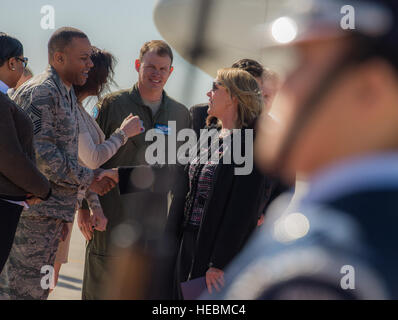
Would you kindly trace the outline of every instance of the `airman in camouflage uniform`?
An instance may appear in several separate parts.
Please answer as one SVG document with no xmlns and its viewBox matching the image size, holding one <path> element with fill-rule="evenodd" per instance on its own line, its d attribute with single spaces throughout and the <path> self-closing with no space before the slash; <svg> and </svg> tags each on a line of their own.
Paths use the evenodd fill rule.
<svg viewBox="0 0 398 320">
<path fill-rule="evenodd" d="M 1 275 L 0 284 L 0 297 L 15 299 L 46 299 L 50 290 L 41 287 L 42 278 L 46 275 L 41 272 L 43 266 L 53 265 L 64 222 L 72 222 L 77 202 L 77 196 L 79 189 L 87 189 L 93 180 L 93 171 L 78 164 L 78 125 L 76 111 L 78 107 L 76 97 L 72 86 L 69 93 L 54 68 L 50 66 L 47 71 L 33 79 L 18 90 L 14 100 L 28 113 L 34 125 L 36 158 L 38 167 L 49 180 L 52 188 L 52 195 L 48 201 L 32 206 L 22 213 L 10 256 Z"/>
<path fill-rule="evenodd" d="M 23 212 L 23 218 L 19 222 L 11 253 L 5 266 L 2 273 L 0 299 L 39 299 L 43 300 L 47 299 L 48 294 L 48 290 L 42 290 L 47 287 L 50 288 L 52 276 L 44 267 L 53 265 L 59 241 L 63 224 L 63 220 L 50 217 L 36 215 Z M 2 286 L 6 284 L 6 289 Z M 46 274 L 48 279 L 46 281 Z"/>
</svg>

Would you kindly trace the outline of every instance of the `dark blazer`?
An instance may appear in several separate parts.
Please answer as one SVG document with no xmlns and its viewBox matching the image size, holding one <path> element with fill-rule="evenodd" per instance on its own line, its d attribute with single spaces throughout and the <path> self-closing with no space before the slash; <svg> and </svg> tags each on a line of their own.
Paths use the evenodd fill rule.
<svg viewBox="0 0 398 320">
<path fill-rule="evenodd" d="M 289 186 L 283 183 L 280 179 L 268 177 L 266 183 L 264 193 L 263 201 L 259 213 L 259 217 L 262 213 L 264 215 L 266 210 L 271 202 L 277 197 L 291 188 Z M 206 120 L 208 116 L 207 112 L 209 107 L 207 103 L 193 105 L 189 110 L 191 116 L 192 122 L 192 128 L 199 138 L 200 135 L 200 130 L 207 127 Z"/>
<path fill-rule="evenodd" d="M 192 122 L 192 129 L 193 129 L 199 138 L 200 135 L 200 129 L 204 129 L 206 126 L 206 119 L 208 116 L 207 109 L 208 111 L 208 105 L 209 104 L 205 103 L 204 104 L 200 104 L 192 106 L 189 110 L 191 116 Z"/>
<path fill-rule="evenodd" d="M 214 178 L 214 183 L 207 207 L 202 219 L 199 231 L 192 274 L 192 278 L 204 276 L 209 267 L 213 267 L 223 270 L 241 250 L 257 225 L 258 213 L 264 194 L 263 190 L 266 179 L 254 165 L 253 171 L 248 175 L 235 175 L 234 171 L 238 164 L 218 164 Z M 166 227 L 167 245 L 170 252 L 167 269 L 168 275 L 175 273 L 173 283 L 169 283 L 169 288 L 173 298 L 180 298 L 179 286 L 180 282 L 177 269 L 177 259 L 180 243 L 186 222 L 189 217 L 184 216 L 184 208 L 189 186 L 188 165 L 183 171 L 179 171 L 177 181 Z"/>
<path fill-rule="evenodd" d="M 271 196 L 275 189 L 275 180 L 262 175 L 255 166 L 251 174 L 244 176 L 234 175 L 234 169 L 239 166 L 235 164 L 222 164 L 217 167 L 212 194 L 209 199 L 208 208 L 203 218 L 198 242 L 198 246 L 192 278 L 204 275 L 210 266 L 221 269 L 225 268 L 243 247 L 253 231 L 256 227 L 259 213 L 263 206 L 268 204 Z M 165 165 L 163 166 L 150 166 L 124 167 L 119 168 L 119 188 L 121 194 L 134 193 L 162 193 L 169 190 L 171 185 L 173 199 L 169 212 L 165 235 L 160 244 L 157 252 L 151 251 L 152 263 L 147 267 L 152 269 L 148 299 L 181 299 L 177 266 L 177 258 L 185 222 L 189 218 L 183 215 L 189 187 L 188 166 L 174 165 Z M 143 190 L 132 183 L 132 175 L 141 175 L 149 169 L 153 175 L 153 183 Z M 147 211 L 150 211 L 151 204 L 147 203 Z M 141 169 L 143 173 L 138 173 Z"/>
<path fill-rule="evenodd" d="M 20 201 L 26 200 L 26 194 L 30 193 L 42 199 L 47 199 L 50 194 L 50 184 L 43 174 L 36 168 L 34 151 L 33 146 L 33 127 L 32 122 L 26 113 L 19 107 L 6 95 L 0 92 L 0 150 L 1 154 L 0 161 L 0 198 L 11 200 Z"/>
</svg>

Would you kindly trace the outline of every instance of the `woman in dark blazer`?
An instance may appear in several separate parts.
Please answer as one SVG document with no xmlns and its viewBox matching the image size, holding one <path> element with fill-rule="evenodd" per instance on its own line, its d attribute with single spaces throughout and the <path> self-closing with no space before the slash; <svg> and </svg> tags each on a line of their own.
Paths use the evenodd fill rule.
<svg viewBox="0 0 398 320">
<path fill-rule="evenodd" d="M 221 141 L 226 141 L 229 136 L 231 142 L 217 151 L 222 155 L 219 164 L 206 163 L 202 164 L 198 163 L 197 159 L 193 159 L 185 169 L 185 176 L 179 190 L 174 192 L 174 199 L 171 207 L 166 231 L 177 246 L 175 265 L 174 298 L 182 298 L 179 283 L 201 277 L 205 277 L 206 284 L 210 294 L 213 289 L 219 290 L 223 285 L 223 279 L 224 269 L 240 251 L 257 225 L 259 209 L 262 202 L 265 179 L 254 165 L 250 173 L 238 175 L 237 169 L 243 166 L 236 163 L 235 153 L 233 149 L 237 143 L 244 154 L 247 145 L 253 142 L 245 137 L 247 132 L 254 129 L 255 121 L 262 111 L 263 101 L 256 80 L 246 71 L 231 68 L 219 70 L 211 91 L 208 92 L 209 100 L 208 116 L 218 118 L 218 133 Z M 225 163 L 226 155 L 229 150 L 232 154 L 231 163 Z M 241 129 L 238 134 L 231 134 L 231 129 Z M 249 153 L 249 156 L 248 160 L 253 161 L 253 155 Z"/>
<path fill-rule="evenodd" d="M 4 33 L 0 33 L 0 150 L 1 154 L 0 159 L 0 273 L 10 252 L 20 215 L 24 207 L 48 199 L 51 193 L 50 183 L 36 168 L 33 145 L 33 127 L 31 119 L 8 97 L 7 90 L 15 87 L 27 64 L 27 58 L 23 58 L 23 46 L 18 40 Z"/>
<path fill-rule="evenodd" d="M 182 299 L 180 283 L 204 276 L 209 293 L 214 289 L 219 290 L 223 285 L 224 269 L 239 252 L 256 227 L 264 194 L 265 178 L 253 164 L 252 170 L 237 174 L 246 164 L 237 164 L 234 148 L 245 153 L 247 146 L 252 152 L 253 141 L 245 136 L 253 136 L 253 129 L 257 118 L 260 114 L 263 106 L 262 96 L 255 78 L 242 69 L 220 69 L 211 91 L 207 94 L 209 98 L 208 123 L 214 129 L 209 148 L 208 139 L 201 135 L 196 154 L 185 167 L 178 166 L 151 167 L 156 180 L 168 182 L 167 173 L 174 177 L 173 201 L 170 208 L 166 230 L 167 237 L 162 241 L 160 257 L 153 262 L 156 266 L 151 276 L 154 280 L 151 289 L 151 298 L 158 299 Z M 131 185 L 131 172 L 138 168 L 121 168 L 108 170 L 102 173 L 118 182 L 121 193 L 137 191 Z M 211 155 L 220 157 L 220 161 L 208 161 L 200 160 L 201 157 L 209 159 Z M 253 153 L 245 154 L 247 162 L 253 163 Z M 232 129 L 241 129 L 234 133 Z M 229 156 L 232 161 L 225 161 Z M 214 118 L 218 119 L 214 125 Z M 155 181 L 154 185 L 161 185 Z"/>
</svg>

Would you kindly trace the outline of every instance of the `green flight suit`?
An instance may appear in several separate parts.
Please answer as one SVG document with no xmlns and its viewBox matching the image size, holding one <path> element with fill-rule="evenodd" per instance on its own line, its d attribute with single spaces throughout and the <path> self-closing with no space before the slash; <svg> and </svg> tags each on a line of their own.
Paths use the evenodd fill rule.
<svg viewBox="0 0 398 320">
<path fill-rule="evenodd" d="M 129 114 L 138 115 L 143 122 L 145 128 L 145 132 L 129 139 L 127 143 L 119 149 L 117 153 L 102 167 L 107 168 L 112 168 L 124 166 L 134 166 L 147 164 L 145 160 L 145 150 L 152 142 L 145 141 L 145 133 L 157 125 L 168 125 L 168 121 L 176 121 L 177 131 L 186 128 L 190 128 L 191 122 L 188 109 L 168 96 L 164 91 L 162 101 L 157 113 L 153 117 L 151 109 L 143 104 L 138 88 L 137 83 L 133 88 L 108 95 L 103 101 L 99 109 L 97 121 L 107 138 L 117 129 Z M 135 215 L 149 204 L 158 202 L 160 206 L 164 206 L 165 197 L 152 197 L 144 203 L 138 203 L 133 209 L 130 204 L 128 210 L 122 206 L 124 202 L 117 186 L 100 199 L 104 213 L 108 220 L 107 230 L 103 232 L 94 231 L 92 240 L 88 242 L 86 250 L 82 299 L 103 299 L 107 281 L 112 277 L 112 271 L 108 269 L 107 265 L 118 257 L 112 244 L 112 232 L 118 225 L 132 219 L 129 215 Z M 162 224 L 167 219 L 167 214 L 160 218 Z M 132 220 L 140 219 L 136 215 Z"/>
</svg>

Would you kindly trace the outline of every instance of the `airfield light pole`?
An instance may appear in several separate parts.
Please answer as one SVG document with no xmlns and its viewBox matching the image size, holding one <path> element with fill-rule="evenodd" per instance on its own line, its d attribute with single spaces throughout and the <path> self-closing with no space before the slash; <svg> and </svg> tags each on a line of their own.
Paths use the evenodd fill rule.
<svg viewBox="0 0 398 320">
<path fill-rule="evenodd" d="M 206 35 L 210 19 L 211 8 L 212 8 L 215 0 L 199 0 L 196 12 L 196 20 L 192 34 L 192 41 L 187 48 L 190 65 L 187 71 L 186 79 L 190 81 L 185 81 L 183 95 L 184 93 L 184 101 L 190 101 L 197 74 L 194 67 L 196 62 L 208 54 L 208 49 L 205 42 L 206 41 L 205 36 Z"/>
</svg>

